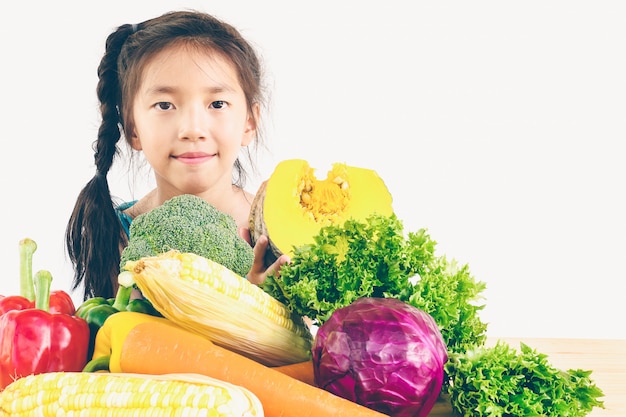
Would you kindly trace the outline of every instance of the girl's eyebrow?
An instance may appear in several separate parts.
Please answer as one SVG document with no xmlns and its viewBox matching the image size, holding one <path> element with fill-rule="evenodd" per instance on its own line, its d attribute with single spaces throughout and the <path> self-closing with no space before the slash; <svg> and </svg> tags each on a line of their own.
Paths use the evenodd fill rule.
<svg viewBox="0 0 626 417">
<path fill-rule="evenodd" d="M 144 92 L 148 95 L 163 94 L 171 94 L 176 93 L 179 89 L 175 87 L 171 86 L 163 85 L 158 85 L 156 86 L 150 87 Z M 220 84 L 220 85 L 209 87 L 203 89 L 205 92 L 213 94 L 218 93 L 228 92 L 232 92 L 236 91 L 236 89 L 224 84 Z"/>
</svg>

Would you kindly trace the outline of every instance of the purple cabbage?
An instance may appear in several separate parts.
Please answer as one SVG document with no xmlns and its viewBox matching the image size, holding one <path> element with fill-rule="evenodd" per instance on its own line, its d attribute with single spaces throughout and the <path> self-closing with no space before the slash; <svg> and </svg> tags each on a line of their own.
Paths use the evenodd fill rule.
<svg viewBox="0 0 626 417">
<path fill-rule="evenodd" d="M 448 358 L 445 342 L 433 318 L 427 313 L 397 299 L 364 297 L 356 300 L 346 307 L 335 310 L 329 319 L 321 325 L 316 334 L 313 349 L 314 376 L 316 385 L 334 394 L 393 417 L 426 417 L 432 409 L 441 391 L 444 375 L 444 365 Z"/>
</svg>

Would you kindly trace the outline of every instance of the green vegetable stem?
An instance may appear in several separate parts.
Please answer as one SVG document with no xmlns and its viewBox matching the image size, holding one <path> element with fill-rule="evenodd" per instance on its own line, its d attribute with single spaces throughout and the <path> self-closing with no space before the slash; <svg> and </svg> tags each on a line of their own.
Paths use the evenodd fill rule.
<svg viewBox="0 0 626 417">
<path fill-rule="evenodd" d="M 50 290 L 52 281 L 52 277 L 51 273 L 47 270 L 40 270 L 35 273 L 33 280 L 33 286 L 35 293 L 35 308 L 44 311 L 49 312 L 50 304 Z"/>
<path fill-rule="evenodd" d="M 35 301 L 35 296 L 33 280 L 32 263 L 33 256 L 37 248 L 37 245 L 35 241 L 29 238 L 25 238 L 19 241 L 20 267 L 20 294 L 29 301 Z"/>
</svg>

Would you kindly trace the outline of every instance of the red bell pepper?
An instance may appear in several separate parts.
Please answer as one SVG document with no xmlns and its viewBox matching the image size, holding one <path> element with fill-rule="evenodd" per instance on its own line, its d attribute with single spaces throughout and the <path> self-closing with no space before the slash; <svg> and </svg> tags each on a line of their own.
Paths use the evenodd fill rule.
<svg viewBox="0 0 626 417">
<path fill-rule="evenodd" d="M 0 317 L 0 390 L 2 390 L 15 379 L 32 374 L 62 371 L 81 371 L 87 362 L 87 355 L 89 343 L 89 326 L 85 320 L 73 315 L 49 312 L 49 294 L 52 277 L 49 271 L 40 271 L 35 274 L 35 287 L 37 291 L 35 308 L 8 311 Z"/>
<path fill-rule="evenodd" d="M 24 297 L 20 295 L 13 295 L 0 298 L 0 316 L 11 310 L 21 310 L 30 308 L 34 308 L 34 301 L 31 301 Z"/>
<path fill-rule="evenodd" d="M 70 295 L 64 291 L 61 290 L 51 291 L 49 298 L 49 313 L 58 313 L 71 315 L 75 313 L 75 306 Z M 35 308 L 35 301 L 31 301 L 20 295 L 13 295 L 9 296 L 0 296 L 0 316 L 11 310 L 22 310 L 31 308 Z"/>
<path fill-rule="evenodd" d="M 20 295 L 8 296 L 0 296 L 0 391 L 17 378 L 31 374 L 58 371 L 80 371 L 86 363 L 89 344 L 89 326 L 84 319 L 74 316 L 75 307 L 70 295 L 63 291 L 55 291 L 50 294 L 51 274 L 47 271 L 39 271 L 35 276 L 37 283 L 33 284 L 32 267 L 32 258 L 37 246 L 35 242 L 27 238 L 19 242 L 20 256 Z"/>
<path fill-rule="evenodd" d="M 37 248 L 36 242 L 28 238 L 19 241 L 20 263 L 20 295 L 0 296 L 0 316 L 11 310 L 21 310 L 29 308 L 35 308 L 35 297 L 32 276 L 32 261 L 33 255 Z M 51 291 L 49 298 L 49 311 L 52 313 L 61 313 L 71 315 L 75 313 L 75 306 L 71 297 L 67 292 L 61 290 Z"/>
</svg>

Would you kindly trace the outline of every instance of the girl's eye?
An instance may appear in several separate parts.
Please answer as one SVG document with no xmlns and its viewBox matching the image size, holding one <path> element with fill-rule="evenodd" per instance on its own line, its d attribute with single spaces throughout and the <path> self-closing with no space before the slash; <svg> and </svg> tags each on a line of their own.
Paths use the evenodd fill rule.
<svg viewBox="0 0 626 417">
<path fill-rule="evenodd" d="M 168 102 L 159 102 L 154 105 L 155 107 L 156 108 L 160 110 L 169 110 L 174 107 L 173 106 L 172 103 Z"/>
<path fill-rule="evenodd" d="M 225 108 L 227 105 L 228 104 L 224 101 L 219 101 L 219 100 L 211 103 L 210 106 L 211 108 L 220 109 Z"/>
</svg>

